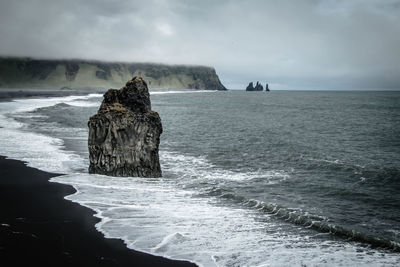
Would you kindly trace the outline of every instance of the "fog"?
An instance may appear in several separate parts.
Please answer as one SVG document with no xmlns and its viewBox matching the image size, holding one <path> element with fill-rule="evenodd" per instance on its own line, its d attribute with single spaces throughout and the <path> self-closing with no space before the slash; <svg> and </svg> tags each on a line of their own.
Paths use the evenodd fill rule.
<svg viewBox="0 0 400 267">
<path fill-rule="evenodd" d="M 174 64 L 207 65 L 215 67 L 222 81 L 228 88 L 242 89 L 251 81 L 269 82 L 271 89 L 400 89 L 400 1 L 358 0 L 342 1 L 338 0 L 274 1 L 242 1 L 224 0 L 212 1 L 156 0 L 140 1 L 124 0 L 114 1 L 100 0 L 84 1 L 26 0 L 12 1 L 0 0 L 0 55 L 25 56 L 40 58 L 78 58 L 114 61 L 155 62 Z"/>
</svg>

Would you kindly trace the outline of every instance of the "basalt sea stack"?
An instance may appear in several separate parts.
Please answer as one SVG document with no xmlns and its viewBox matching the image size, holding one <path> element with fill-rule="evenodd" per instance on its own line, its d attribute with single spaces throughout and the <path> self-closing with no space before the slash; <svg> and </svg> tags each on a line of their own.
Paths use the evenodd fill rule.
<svg viewBox="0 0 400 267">
<path fill-rule="evenodd" d="M 151 110 L 150 96 L 146 82 L 140 77 L 135 77 L 126 83 L 125 87 L 118 89 L 110 89 L 104 94 L 104 98 L 97 114 L 91 117 L 88 123 L 89 131 L 88 143 L 90 162 L 89 173 L 93 173 L 118 176 L 161 177 L 161 171 L 158 151 L 162 127 L 161 120 L 157 112 Z"/>
<path fill-rule="evenodd" d="M 250 82 L 246 89 L 246 91 L 263 91 L 263 86 L 257 81 L 255 88 L 253 85 L 253 82 Z"/>
</svg>

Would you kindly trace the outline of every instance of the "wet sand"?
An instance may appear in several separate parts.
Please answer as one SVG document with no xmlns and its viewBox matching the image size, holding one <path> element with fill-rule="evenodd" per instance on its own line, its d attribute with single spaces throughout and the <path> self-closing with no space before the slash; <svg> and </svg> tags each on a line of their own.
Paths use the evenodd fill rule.
<svg viewBox="0 0 400 267">
<path fill-rule="evenodd" d="M 67 195 L 73 194 L 75 190 L 72 186 L 49 182 L 49 179 L 58 174 L 47 173 L 27 166 L 20 161 L 6 159 L 0 155 L 0 266 L 130 266 L 197 266 L 189 262 L 175 261 L 135 251 L 127 248 L 121 240 L 104 238 L 103 234 L 96 230 L 95 225 L 100 220 L 93 216 L 93 211 L 76 203 L 63 199 Z"/>
</svg>

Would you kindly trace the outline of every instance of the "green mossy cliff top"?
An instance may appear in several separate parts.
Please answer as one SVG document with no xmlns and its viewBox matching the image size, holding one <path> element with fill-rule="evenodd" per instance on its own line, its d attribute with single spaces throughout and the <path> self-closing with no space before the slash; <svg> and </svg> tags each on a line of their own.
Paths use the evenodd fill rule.
<svg viewBox="0 0 400 267">
<path fill-rule="evenodd" d="M 149 63 L 135 63 L 107 62 L 83 60 L 47 60 L 26 58 L 4 57 L 0 57 L 0 87 L 5 88 L 32 88 L 53 89 L 62 88 L 79 89 L 102 88 L 106 89 L 111 88 L 120 88 L 129 80 L 134 76 L 140 76 L 144 78 L 150 89 L 194 89 L 217 90 L 227 90 L 220 81 L 216 73 L 214 68 L 202 66 L 169 65 Z"/>
</svg>

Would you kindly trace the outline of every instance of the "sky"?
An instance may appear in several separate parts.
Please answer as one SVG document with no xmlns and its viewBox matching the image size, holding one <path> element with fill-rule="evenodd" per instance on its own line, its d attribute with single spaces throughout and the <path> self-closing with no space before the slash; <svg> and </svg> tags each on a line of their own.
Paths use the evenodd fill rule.
<svg viewBox="0 0 400 267">
<path fill-rule="evenodd" d="M 213 66 L 225 87 L 233 89 L 244 89 L 250 81 L 270 84 L 271 89 L 341 90 L 356 89 L 400 89 L 400 0 L 207 0 L 39 0 L 0 0 L 0 56 L 26 56 L 38 58 L 76 58 L 131 62 L 149 62 Z"/>
</svg>

